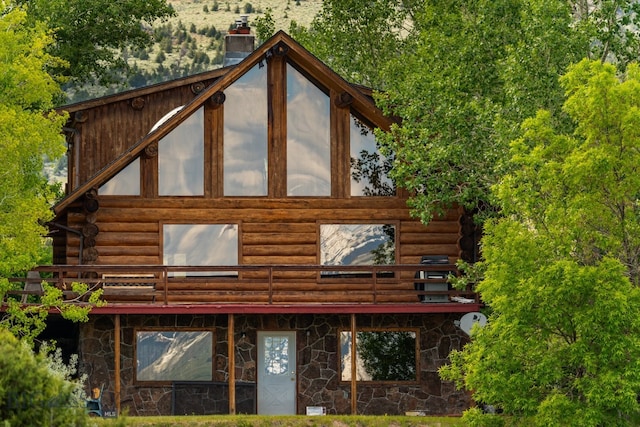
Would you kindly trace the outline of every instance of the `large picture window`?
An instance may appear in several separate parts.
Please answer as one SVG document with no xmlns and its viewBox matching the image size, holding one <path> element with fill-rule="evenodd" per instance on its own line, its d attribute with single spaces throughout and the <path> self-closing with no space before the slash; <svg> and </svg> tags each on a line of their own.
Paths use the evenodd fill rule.
<svg viewBox="0 0 640 427">
<path fill-rule="evenodd" d="M 291 65 L 287 65 L 287 196 L 331 196 L 331 191 L 330 103 L 329 97 L 313 83 Z"/>
<path fill-rule="evenodd" d="M 356 342 L 355 373 L 357 381 L 390 381 L 394 382 L 417 381 L 418 363 L 419 357 L 418 330 L 370 330 L 356 332 Z M 340 331 L 340 369 L 342 381 L 352 381 L 352 335 L 350 331 Z"/>
<path fill-rule="evenodd" d="M 136 380 L 142 382 L 204 381 L 212 381 L 213 377 L 214 345 L 214 331 L 206 330 L 179 331 L 171 330 L 146 330 L 136 332 L 135 350 L 136 354 Z"/>
<path fill-rule="evenodd" d="M 226 99 L 224 106 L 224 196 L 262 196 L 267 195 L 268 174 L 267 131 L 267 68 L 256 65 L 225 90 Z"/>
<path fill-rule="evenodd" d="M 388 265 L 396 264 L 396 226 L 392 224 L 320 224 L 320 264 L 328 266 Z M 345 274 L 337 271 L 325 271 L 322 275 Z"/>
<path fill-rule="evenodd" d="M 175 266 L 233 266 L 238 264 L 238 224 L 163 224 L 163 264 Z M 193 275 L 215 275 L 216 272 L 204 272 L 193 273 Z"/>
<path fill-rule="evenodd" d="M 353 115 L 351 115 L 350 132 L 350 157 L 351 179 L 351 196 L 394 196 L 396 192 L 395 185 L 388 175 L 392 167 L 392 163 L 391 159 L 383 156 L 380 152 L 373 130 Z"/>
<path fill-rule="evenodd" d="M 162 196 L 200 196 L 204 194 L 204 110 L 200 108 L 158 142 L 158 193 Z"/>
</svg>

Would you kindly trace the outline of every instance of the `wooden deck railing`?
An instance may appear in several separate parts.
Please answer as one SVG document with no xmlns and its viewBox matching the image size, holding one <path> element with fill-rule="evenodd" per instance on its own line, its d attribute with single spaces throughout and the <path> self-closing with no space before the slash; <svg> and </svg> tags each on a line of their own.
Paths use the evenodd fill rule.
<svg viewBox="0 0 640 427">
<path fill-rule="evenodd" d="M 91 290 L 103 289 L 103 298 L 110 304 L 126 303 L 171 304 L 225 303 L 248 304 L 315 304 L 319 303 L 382 304 L 402 303 L 409 304 L 459 302 L 478 303 L 478 296 L 470 289 L 463 291 L 453 290 L 444 283 L 446 279 L 428 277 L 446 272 L 456 273 L 455 265 L 413 265 L 356 266 L 280 265 L 199 267 L 191 266 L 60 265 L 54 266 L 42 266 L 35 269 L 45 281 L 63 290 L 68 298 L 80 298 L 70 291 L 72 282 L 81 282 L 87 284 Z M 16 286 L 8 295 L 33 301 L 25 296 L 42 294 L 38 287 L 26 286 L 27 282 L 33 283 L 33 278 L 12 279 Z"/>
</svg>

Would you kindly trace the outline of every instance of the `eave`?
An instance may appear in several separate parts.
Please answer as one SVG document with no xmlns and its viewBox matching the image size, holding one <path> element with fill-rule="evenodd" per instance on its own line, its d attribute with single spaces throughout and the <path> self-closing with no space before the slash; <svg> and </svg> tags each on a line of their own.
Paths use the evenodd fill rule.
<svg viewBox="0 0 640 427">
<path fill-rule="evenodd" d="M 259 305 L 255 304 L 206 304 L 162 305 L 138 304 L 116 304 L 92 308 L 90 315 L 111 315 L 116 314 L 147 315 L 206 314 L 295 314 L 424 314 L 465 313 L 479 311 L 483 304 L 476 303 L 464 304 L 458 303 L 417 303 L 413 304 L 302 304 L 298 305 L 288 304 Z"/>
</svg>

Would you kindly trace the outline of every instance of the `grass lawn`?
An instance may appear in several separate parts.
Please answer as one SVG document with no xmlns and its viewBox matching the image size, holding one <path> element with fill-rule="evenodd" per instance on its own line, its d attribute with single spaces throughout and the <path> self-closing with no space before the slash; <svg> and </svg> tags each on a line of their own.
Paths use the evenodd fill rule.
<svg viewBox="0 0 640 427">
<path fill-rule="evenodd" d="M 117 419 L 92 419 L 89 425 L 99 427 L 149 427 L 153 426 L 164 427 L 202 427 L 207 426 L 228 427 L 345 427 L 441 427 L 464 426 L 458 417 L 390 416 L 294 416 L 218 415 L 216 416 L 167 416 L 145 417 L 121 417 Z"/>
</svg>

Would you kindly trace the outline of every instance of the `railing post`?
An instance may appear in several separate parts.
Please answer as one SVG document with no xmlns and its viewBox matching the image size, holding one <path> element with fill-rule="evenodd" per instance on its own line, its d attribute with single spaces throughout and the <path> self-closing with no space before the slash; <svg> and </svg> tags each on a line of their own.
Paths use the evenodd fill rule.
<svg viewBox="0 0 640 427">
<path fill-rule="evenodd" d="M 269 303 L 270 304 L 274 303 L 273 302 L 273 267 L 269 266 L 268 269 L 268 285 L 269 293 L 268 291 L 269 299 L 268 297 Z"/>
<path fill-rule="evenodd" d="M 373 291 L 372 289 L 373 304 L 377 304 L 377 278 L 378 270 L 376 266 L 374 266 L 373 269 L 372 273 L 373 277 Z"/>
<path fill-rule="evenodd" d="M 168 270 L 166 266 L 163 266 L 162 270 L 163 280 L 163 289 L 164 287 L 163 294 L 163 300 L 164 305 L 168 305 Z"/>
</svg>

